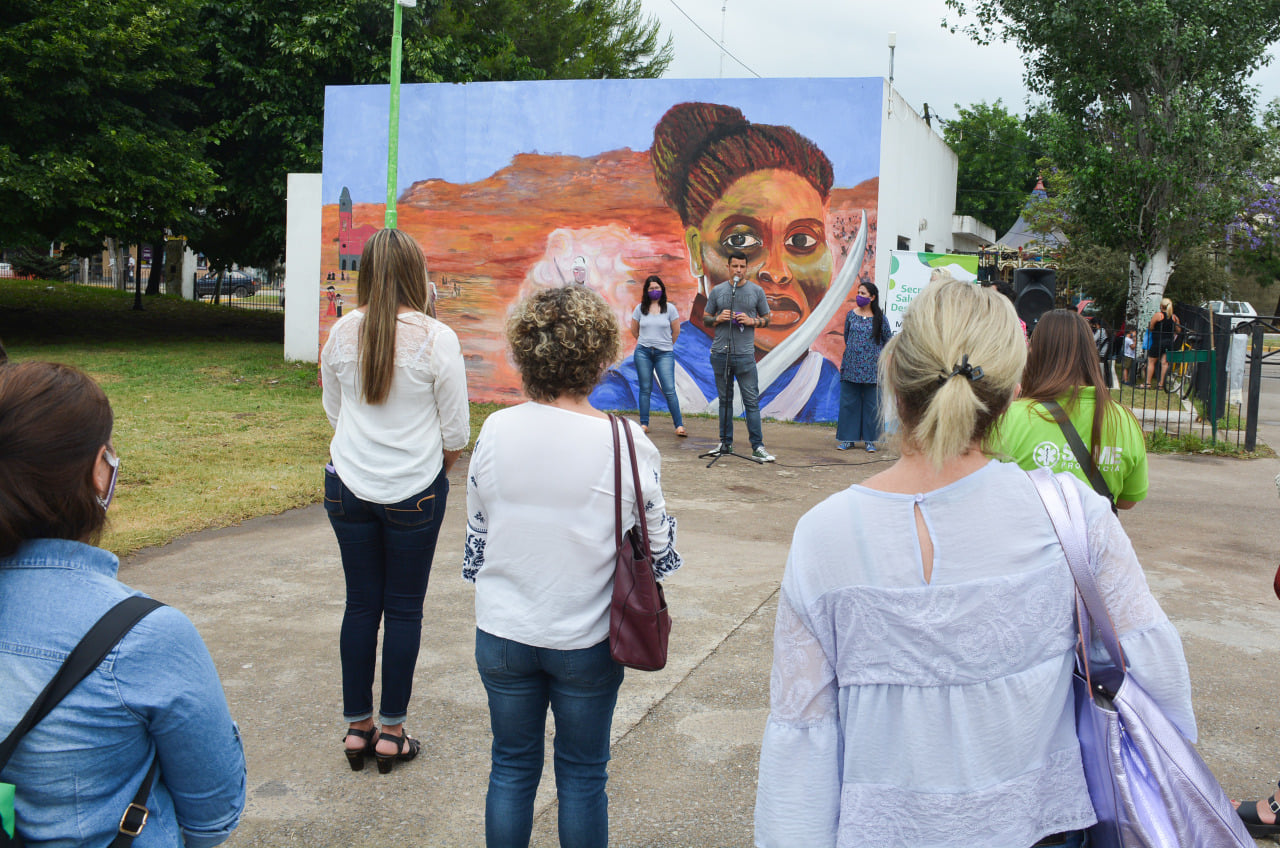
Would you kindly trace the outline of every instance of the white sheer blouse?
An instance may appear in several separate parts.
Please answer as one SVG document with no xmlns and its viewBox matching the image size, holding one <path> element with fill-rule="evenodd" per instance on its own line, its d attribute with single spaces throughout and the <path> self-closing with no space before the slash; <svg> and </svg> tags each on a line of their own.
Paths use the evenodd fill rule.
<svg viewBox="0 0 1280 848">
<path fill-rule="evenodd" d="M 1062 548 L 1031 482 L 1017 466 L 994 462 L 943 489 L 916 495 L 892 494 L 855 486 L 822 502 L 798 522 L 782 585 L 775 631 L 770 713 L 761 755 L 755 823 L 757 846 L 986 846 L 990 848 L 1026 848 L 1046 835 L 1086 827 L 1095 821 L 1081 767 L 1072 706 L 1073 584 Z M 1196 738 L 1188 672 L 1178 635 L 1150 592 L 1131 544 L 1105 500 L 1074 479 L 1086 508 L 1092 564 L 1135 678 L 1189 738 Z M 918 504 L 934 547 L 932 582 L 924 581 L 914 511 Z"/>
</svg>

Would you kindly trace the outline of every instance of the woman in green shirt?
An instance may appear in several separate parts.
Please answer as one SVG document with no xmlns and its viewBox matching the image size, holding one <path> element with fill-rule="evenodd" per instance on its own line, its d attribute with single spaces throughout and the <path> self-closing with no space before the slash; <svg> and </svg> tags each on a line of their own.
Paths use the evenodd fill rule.
<svg viewBox="0 0 1280 848">
<path fill-rule="evenodd" d="M 1015 461 L 1026 470 L 1044 466 L 1054 472 L 1069 471 L 1111 499 L 1117 508 L 1128 509 L 1146 497 L 1148 488 L 1147 465 L 1144 436 L 1140 424 L 1129 410 L 1114 401 L 1104 381 L 1092 335 L 1085 319 L 1072 310 L 1056 310 L 1043 314 L 1032 335 L 1019 398 L 999 420 L 990 448 L 995 455 Z M 1049 405 L 1056 402 L 1074 428 L 1107 491 L 1102 492 L 1082 464 Z"/>
</svg>

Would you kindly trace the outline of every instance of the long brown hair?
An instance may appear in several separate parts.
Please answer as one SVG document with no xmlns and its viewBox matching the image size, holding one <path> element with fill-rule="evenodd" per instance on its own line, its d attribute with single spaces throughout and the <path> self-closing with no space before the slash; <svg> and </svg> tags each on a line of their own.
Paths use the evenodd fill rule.
<svg viewBox="0 0 1280 848">
<path fill-rule="evenodd" d="M 357 289 L 358 306 L 366 309 L 360 335 L 360 367 L 363 399 L 370 404 L 379 404 L 385 401 L 389 393 L 394 372 L 397 316 L 400 306 L 408 306 L 417 312 L 428 313 L 428 287 L 424 255 L 418 243 L 410 236 L 396 229 L 383 229 L 375 233 L 365 244 L 360 261 Z"/>
<path fill-rule="evenodd" d="M 9 556 L 25 541 L 41 538 L 56 538 L 92 543 L 99 537 L 105 522 L 105 512 L 98 502 L 93 476 L 99 450 L 110 442 L 113 420 L 112 410 L 104 392 L 89 376 L 70 366 L 29 360 L 0 367 L 0 556 Z"/>
<path fill-rule="evenodd" d="M 1031 334 L 1026 367 L 1024 371 L 1021 397 L 1041 403 L 1068 395 L 1064 408 L 1069 413 L 1076 403 L 1083 387 L 1094 387 L 1095 406 L 1090 437 L 1091 454 L 1096 465 L 1100 455 L 1103 428 L 1108 415 L 1124 415 L 1124 408 L 1114 401 L 1104 381 L 1097 347 L 1087 321 L 1073 310 L 1059 309 L 1044 313 Z"/>
</svg>

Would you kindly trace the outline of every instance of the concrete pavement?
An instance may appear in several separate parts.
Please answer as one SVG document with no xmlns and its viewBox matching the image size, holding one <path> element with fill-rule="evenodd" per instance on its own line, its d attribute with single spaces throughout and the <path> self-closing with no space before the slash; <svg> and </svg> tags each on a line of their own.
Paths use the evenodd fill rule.
<svg viewBox="0 0 1280 848">
<path fill-rule="evenodd" d="M 137 554 L 122 565 L 121 579 L 188 613 L 211 649 L 244 739 L 249 765 L 249 805 L 230 846 L 482 846 L 489 738 L 484 692 L 474 668 L 472 586 L 460 578 L 465 506 L 465 457 L 454 481 L 426 603 L 422 646 L 408 728 L 425 743 L 422 756 L 388 776 L 348 770 L 340 749 L 342 723 L 337 640 L 344 599 L 338 548 L 319 505 L 198 534 Z M 694 417 L 688 439 L 678 439 L 656 418 L 652 438 L 664 455 L 664 488 L 671 512 L 680 518 L 680 546 L 687 565 L 666 583 L 675 622 L 668 668 L 658 673 L 627 672 L 614 721 L 610 788 L 611 844 L 619 846 L 750 846 L 758 748 L 767 710 L 772 627 L 778 587 L 795 521 L 822 498 L 887 466 L 889 455 L 834 451 L 833 428 L 765 423 L 766 443 L 779 459 L 775 466 L 724 458 L 711 468 L 697 454 L 713 446 L 716 422 Z M 1183 635 L 1193 682 L 1201 751 L 1231 795 L 1252 797 L 1269 792 L 1280 770 L 1280 712 L 1271 699 L 1270 674 L 1280 668 L 1280 604 L 1270 590 L 1277 557 L 1277 459 L 1152 456 L 1150 498 L 1123 517 L 1153 590 Z M 538 801 L 534 845 L 557 845 L 553 780 L 548 760 Z M 1280 401 L 1269 380 L 1262 441 L 1280 445 Z"/>
</svg>

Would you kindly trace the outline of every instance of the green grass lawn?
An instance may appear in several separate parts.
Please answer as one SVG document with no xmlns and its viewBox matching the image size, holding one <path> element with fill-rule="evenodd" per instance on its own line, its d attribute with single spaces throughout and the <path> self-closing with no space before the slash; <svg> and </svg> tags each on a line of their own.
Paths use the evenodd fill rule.
<svg viewBox="0 0 1280 848">
<path fill-rule="evenodd" d="M 275 513 L 318 501 L 331 431 L 321 406 L 316 366 L 283 361 L 283 315 L 187 302 L 175 297 L 146 297 L 143 312 L 132 311 L 132 294 L 63 284 L 5 281 L 0 284 L 0 336 L 13 360 L 49 360 L 75 365 L 93 376 L 107 393 L 115 414 L 114 443 L 123 464 L 103 546 L 121 555 L 201 529 L 230 525 L 251 517 Z M 494 405 L 472 405 L 472 433 L 476 431 Z"/>
</svg>

